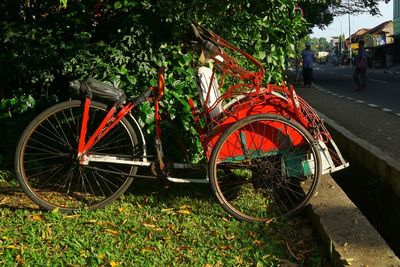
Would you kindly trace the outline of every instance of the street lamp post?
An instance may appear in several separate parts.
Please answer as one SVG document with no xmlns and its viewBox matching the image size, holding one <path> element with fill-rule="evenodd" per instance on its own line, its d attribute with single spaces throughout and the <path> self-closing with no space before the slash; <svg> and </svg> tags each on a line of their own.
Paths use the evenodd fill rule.
<svg viewBox="0 0 400 267">
<path fill-rule="evenodd" d="M 349 32 L 349 56 L 351 60 L 351 46 L 352 42 L 351 37 L 351 32 L 350 17 L 350 13 L 349 11 L 348 16 Z"/>
</svg>

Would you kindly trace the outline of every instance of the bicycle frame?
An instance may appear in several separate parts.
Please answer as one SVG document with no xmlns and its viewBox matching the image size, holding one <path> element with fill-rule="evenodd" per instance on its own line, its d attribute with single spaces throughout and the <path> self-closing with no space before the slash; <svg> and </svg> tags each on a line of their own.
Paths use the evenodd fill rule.
<svg viewBox="0 0 400 267">
<path fill-rule="evenodd" d="M 128 102 L 126 105 L 121 105 L 119 111 L 117 111 L 117 104 L 110 108 L 105 117 L 91 136 L 87 138 L 87 124 L 89 120 L 89 112 L 91 100 L 89 97 L 85 99 L 83 115 L 78 144 L 78 157 L 80 165 L 87 165 L 91 162 L 106 162 L 119 164 L 123 164 L 141 167 L 149 167 L 153 164 L 158 164 L 159 170 L 164 170 L 166 167 L 164 163 L 164 157 L 161 140 L 162 134 L 160 123 L 162 119 L 159 106 L 159 102 L 164 94 L 164 78 L 163 69 L 160 69 L 159 74 L 159 83 L 158 87 L 150 87 L 149 91 L 153 92 L 154 96 L 146 98 L 146 102 L 152 102 L 155 108 L 154 118 L 155 120 L 155 135 L 156 161 L 148 161 L 147 156 L 145 139 L 143 134 L 136 119 L 132 116 L 131 112 L 137 105 Z M 121 159 L 115 156 L 99 155 L 90 152 L 90 148 L 92 147 L 117 125 L 120 120 L 129 114 L 140 134 L 140 138 L 143 146 L 142 157 L 140 160 L 131 160 Z M 170 177 L 169 175 L 165 175 L 166 179 L 172 182 L 179 183 L 208 183 L 208 177 L 201 179 L 189 179 Z M 205 168 L 207 167 L 199 164 L 173 163 L 173 169 L 186 169 Z M 147 178 L 157 178 L 157 176 L 134 175 L 134 177 Z"/>
</svg>

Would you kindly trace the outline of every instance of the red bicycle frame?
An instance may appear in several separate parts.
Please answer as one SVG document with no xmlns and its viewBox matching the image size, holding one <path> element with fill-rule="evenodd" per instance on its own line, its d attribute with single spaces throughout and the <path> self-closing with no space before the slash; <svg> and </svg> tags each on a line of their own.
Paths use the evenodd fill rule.
<svg viewBox="0 0 400 267">
<path fill-rule="evenodd" d="M 119 110 L 117 113 L 117 103 L 112 107 L 94 132 L 86 142 L 87 130 L 87 124 L 89 120 L 89 112 L 91 100 L 90 98 L 86 98 L 84 106 L 81 129 L 80 132 L 78 146 L 78 157 L 80 160 L 81 164 L 87 164 L 85 155 L 90 149 L 94 145 L 101 139 L 120 122 L 120 120 L 133 110 L 136 105 L 131 103 L 125 105 L 121 105 Z M 152 91 L 154 96 L 145 100 L 153 102 L 155 109 L 156 144 L 158 157 L 162 170 L 164 166 L 162 162 L 163 154 L 162 156 L 161 139 L 161 132 L 160 121 L 161 119 L 159 107 L 159 102 L 164 94 L 165 81 L 164 68 L 160 68 L 158 75 L 158 88 L 150 87 L 150 91 Z"/>
</svg>

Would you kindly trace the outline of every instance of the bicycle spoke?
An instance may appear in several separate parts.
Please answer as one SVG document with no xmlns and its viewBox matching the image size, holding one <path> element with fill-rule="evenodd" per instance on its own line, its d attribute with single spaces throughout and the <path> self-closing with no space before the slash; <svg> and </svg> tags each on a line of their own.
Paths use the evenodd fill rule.
<svg viewBox="0 0 400 267">
<path fill-rule="evenodd" d="M 318 172 L 316 168 L 317 149 L 312 142 L 312 137 L 308 139 L 305 136 L 306 130 L 301 130 L 285 119 L 276 119 L 276 115 L 267 115 L 262 114 L 248 117 L 231 126 L 223 135 L 217 143 L 212 155 L 212 163 L 214 167 L 210 178 L 213 189 L 224 208 L 232 215 L 242 220 L 257 221 L 265 221 L 277 216 L 285 216 L 302 208 L 310 199 L 318 181 Z M 310 155 L 312 155 L 314 163 L 308 165 Z"/>
<path fill-rule="evenodd" d="M 29 125 L 22 139 L 23 143 L 19 144 L 18 169 L 17 177 L 22 187 L 31 199 L 41 206 L 47 209 L 58 208 L 62 211 L 70 212 L 84 208 L 93 209 L 104 206 L 123 193 L 133 180 L 125 176 L 117 176 L 114 172 L 126 173 L 130 175 L 136 173 L 138 168 L 130 165 L 114 164 L 103 162 L 89 162 L 88 166 L 82 165 L 82 161 L 77 158 L 77 148 L 79 141 L 81 129 L 83 106 L 81 101 L 74 100 L 58 104 L 42 113 L 34 122 Z M 127 159 L 132 158 L 138 142 L 136 134 L 125 118 L 124 118 L 95 145 L 93 150 L 101 151 L 103 155 L 108 156 L 124 155 Z M 94 133 L 100 123 L 108 112 L 105 105 L 91 101 L 89 120 L 87 126 L 87 138 Z M 107 171 L 111 171 L 115 174 L 110 175 Z"/>
</svg>

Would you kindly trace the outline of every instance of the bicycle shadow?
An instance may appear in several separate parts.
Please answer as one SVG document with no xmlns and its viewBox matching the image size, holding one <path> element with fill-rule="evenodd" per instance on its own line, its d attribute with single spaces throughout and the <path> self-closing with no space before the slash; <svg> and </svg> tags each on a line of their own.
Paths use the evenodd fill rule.
<svg viewBox="0 0 400 267">
<path fill-rule="evenodd" d="M 8 209 L 12 211 L 21 210 L 26 210 L 30 212 L 39 211 L 41 210 L 39 206 L 34 203 L 25 195 L 20 187 L 12 182 L 0 184 L 0 209 Z"/>
<path fill-rule="evenodd" d="M 131 185 L 124 194 L 127 198 L 136 197 L 142 199 L 145 203 L 147 198 L 152 197 L 156 199 L 154 206 L 161 205 L 168 205 L 177 201 L 177 199 L 186 199 L 196 201 L 203 201 L 213 203 L 218 203 L 214 197 L 209 184 L 178 184 L 169 182 L 159 179 L 150 180 L 136 179 Z M 37 211 L 44 211 L 40 207 L 30 200 L 15 181 L 8 181 L 5 183 L 0 184 L 0 209 L 10 209 L 11 211 L 22 210 L 26 210 L 30 212 Z M 125 202 L 130 200 L 121 200 Z M 146 205 L 150 205 L 148 202 Z"/>
<path fill-rule="evenodd" d="M 167 200 L 171 198 L 186 198 L 194 200 L 203 201 L 208 201 L 215 202 L 214 196 L 210 186 L 208 183 L 201 184 L 189 183 L 182 183 L 184 184 L 170 182 L 159 179 L 151 180 L 146 180 L 136 179 L 131 185 L 125 193 L 125 195 L 132 195 L 144 197 L 149 196 L 156 196 L 158 200 Z"/>
</svg>

